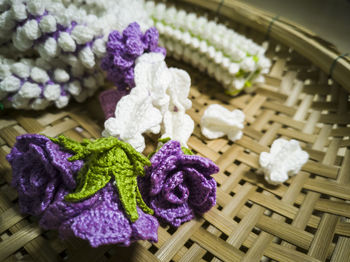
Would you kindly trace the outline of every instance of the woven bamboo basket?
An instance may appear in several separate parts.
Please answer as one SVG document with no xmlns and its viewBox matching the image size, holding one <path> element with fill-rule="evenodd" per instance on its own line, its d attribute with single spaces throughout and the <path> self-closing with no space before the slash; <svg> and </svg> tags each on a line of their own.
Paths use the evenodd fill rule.
<svg viewBox="0 0 350 262">
<path fill-rule="evenodd" d="M 76 239 L 61 241 L 56 232 L 39 229 L 36 219 L 19 213 L 16 191 L 9 186 L 11 179 L 11 169 L 5 158 L 14 144 L 16 136 L 26 133 L 40 133 L 51 136 L 62 134 L 78 140 L 100 137 L 103 126 L 103 114 L 98 103 L 97 96 L 83 104 L 72 104 L 64 110 L 49 109 L 43 112 L 32 112 L 5 110 L 0 113 L 0 261 L 204 261 L 350 261 L 350 104 L 349 100 L 350 82 L 350 65 L 348 57 L 341 56 L 332 48 L 309 32 L 292 23 L 239 2 L 227 0 L 185 0 L 174 4 L 212 16 L 220 16 L 220 21 L 259 43 L 269 37 L 270 43 L 267 56 L 274 62 L 265 84 L 259 84 L 254 92 L 232 97 L 225 95 L 220 84 L 195 69 L 178 61 L 168 59 L 168 64 L 183 68 L 190 73 L 192 81 L 190 96 L 194 105 L 188 112 L 197 124 L 188 144 L 195 153 L 212 159 L 220 168 L 220 172 L 214 176 L 218 184 L 217 193 L 217 205 L 202 217 L 184 224 L 180 228 L 159 227 L 159 243 L 138 242 L 129 247 L 105 246 L 93 249 L 86 242 Z M 301 172 L 280 186 L 271 186 L 264 181 L 263 176 L 257 174 L 259 153 L 268 150 L 273 140 L 279 137 L 300 140 L 303 149 L 309 153 L 310 159 L 303 167 Z M 243 138 L 233 143 L 224 138 L 209 141 L 201 135 L 199 124 L 203 112 L 208 105 L 214 103 L 222 104 L 229 109 L 239 108 L 244 111 L 246 118 Z M 151 152 L 156 144 L 156 137 L 147 137 L 147 152 Z"/>
</svg>

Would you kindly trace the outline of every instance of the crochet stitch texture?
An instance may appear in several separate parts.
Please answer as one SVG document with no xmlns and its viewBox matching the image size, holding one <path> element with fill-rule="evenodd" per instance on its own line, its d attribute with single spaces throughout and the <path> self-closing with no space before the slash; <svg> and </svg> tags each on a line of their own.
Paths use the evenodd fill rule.
<svg viewBox="0 0 350 262">
<path fill-rule="evenodd" d="M 105 187 L 112 177 L 115 179 L 115 183 L 118 190 L 120 200 L 128 217 L 133 222 L 138 219 L 138 215 L 136 205 L 138 204 L 143 211 L 149 214 L 153 214 L 153 210 L 147 207 L 142 198 L 137 185 L 137 176 L 144 176 L 144 165 L 150 165 L 149 160 L 141 154 L 136 151 L 132 146 L 113 137 L 104 138 L 100 138 L 94 141 L 85 140 L 81 143 L 71 140 L 64 136 L 60 136 L 56 139 L 51 137 L 52 141 L 64 147 L 66 149 L 76 154 L 68 159 L 70 161 L 81 159 L 85 159 L 85 164 L 79 172 L 77 176 L 77 187 L 74 192 L 65 196 L 65 200 L 70 201 L 79 201 L 91 196 L 104 187 Z"/>
<path fill-rule="evenodd" d="M 218 172 L 219 168 L 209 159 L 194 155 L 188 155 L 183 153 L 179 142 L 172 140 L 168 142 L 152 156 L 151 161 L 152 165 L 146 169 L 146 175 L 138 179 L 140 189 L 145 200 L 154 211 L 155 214 L 160 220 L 177 227 L 183 223 L 192 219 L 197 215 L 200 215 L 206 212 L 216 204 L 216 182 L 211 175 Z"/>
<path fill-rule="evenodd" d="M 105 244 L 111 244 L 128 245 L 134 241 L 141 240 L 157 241 L 157 229 L 159 225 L 156 218 L 143 212 L 141 208 L 136 207 L 139 218 L 134 224 L 129 220 L 120 201 L 117 188 L 113 185 L 114 179 L 91 197 L 78 202 L 68 202 L 63 198 L 76 187 L 75 176 L 84 164 L 82 160 L 72 161 L 67 160 L 73 155 L 63 150 L 44 135 L 27 134 L 17 137 L 16 143 L 7 158 L 12 166 L 13 174 L 13 186 L 17 189 L 21 212 L 40 217 L 39 224 L 45 229 L 57 230 L 63 239 L 73 236 L 88 240 L 93 247 Z"/>
</svg>

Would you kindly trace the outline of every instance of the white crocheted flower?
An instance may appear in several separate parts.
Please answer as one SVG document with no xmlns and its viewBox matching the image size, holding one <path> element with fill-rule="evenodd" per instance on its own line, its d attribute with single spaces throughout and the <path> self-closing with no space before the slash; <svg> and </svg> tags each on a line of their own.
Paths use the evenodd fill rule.
<svg viewBox="0 0 350 262">
<path fill-rule="evenodd" d="M 9 76 L 7 76 L 0 84 L 0 90 L 8 92 L 14 92 L 20 89 L 21 86 L 20 79 L 11 75 Z"/>
<path fill-rule="evenodd" d="M 110 118 L 104 123 L 105 129 L 102 136 L 115 136 L 124 141 L 132 145 L 138 152 L 142 152 L 145 147 L 145 142 L 142 134 L 146 132 L 159 133 L 162 116 L 159 110 L 152 105 L 152 99 L 147 90 L 144 88 L 136 86 L 129 95 L 123 97 L 118 103 L 116 109 L 114 118 Z"/>
<path fill-rule="evenodd" d="M 136 60 L 135 73 L 135 86 L 129 95 L 123 97 L 118 103 L 116 109 L 114 118 L 109 118 L 105 123 L 105 127 L 104 136 L 113 135 L 131 144 L 141 153 L 144 148 L 144 140 L 142 133 L 148 132 L 157 133 L 162 129 L 163 137 L 169 137 L 174 140 L 180 141 L 183 146 L 186 146 L 187 141 L 193 131 L 194 125 L 193 120 L 184 112 L 191 107 L 191 102 L 187 97 L 189 93 L 190 85 L 190 79 L 187 73 L 182 70 L 167 67 L 164 60 L 164 56 L 159 53 L 150 53 L 143 55 Z"/>
<path fill-rule="evenodd" d="M 302 150 L 300 146 L 298 141 L 291 139 L 293 140 L 288 141 L 282 138 L 281 138 L 274 141 L 269 152 L 271 153 L 263 152 L 260 155 L 259 161 L 261 168 L 265 175 L 265 179 L 268 183 L 276 185 L 276 184 L 280 184 L 286 181 L 288 177 L 296 174 L 300 171 L 301 167 L 306 163 L 309 157 L 308 153 Z"/>
<path fill-rule="evenodd" d="M 18 94 L 24 98 L 34 98 L 39 97 L 39 96 L 41 93 L 41 88 L 36 84 L 28 82 L 27 82 L 23 84 Z"/>
<path fill-rule="evenodd" d="M 244 120 L 245 116 L 243 112 L 237 109 L 230 111 L 224 107 L 220 105 L 216 104 L 212 104 L 206 109 L 201 119 L 201 130 L 203 135 L 210 139 L 215 139 L 227 135 L 230 140 L 233 141 L 239 140 L 243 134 L 242 130 L 244 127 Z"/>
</svg>

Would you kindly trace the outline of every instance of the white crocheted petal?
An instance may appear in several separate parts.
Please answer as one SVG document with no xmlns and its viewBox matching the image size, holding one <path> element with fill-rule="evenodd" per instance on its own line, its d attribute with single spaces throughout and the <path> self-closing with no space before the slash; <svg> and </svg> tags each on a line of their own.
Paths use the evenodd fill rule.
<svg viewBox="0 0 350 262">
<path fill-rule="evenodd" d="M 93 53 L 90 47 L 86 46 L 79 52 L 79 58 L 81 62 L 85 67 L 89 68 L 93 68 L 95 64 L 95 58 Z"/>
<path fill-rule="evenodd" d="M 36 98 L 40 96 L 41 92 L 41 88 L 36 84 L 28 82 L 25 82 L 22 86 L 18 94 L 24 98 Z"/>
<path fill-rule="evenodd" d="M 95 90 L 97 86 L 97 84 L 96 80 L 93 76 L 89 76 L 89 77 L 83 79 L 83 86 L 90 89 L 94 89 Z"/>
<path fill-rule="evenodd" d="M 93 31 L 89 28 L 85 26 L 81 25 L 76 25 L 78 26 L 75 26 L 71 34 L 73 39 L 79 44 L 84 44 L 92 40 L 94 36 L 93 33 Z"/>
<path fill-rule="evenodd" d="M 0 64 L 0 79 L 3 79 L 8 76 L 11 75 L 11 68 L 13 66 L 7 63 L 3 63 L 5 64 Z"/>
<path fill-rule="evenodd" d="M 172 81 L 168 90 L 168 94 L 170 95 L 171 104 L 174 108 L 174 110 L 183 111 L 187 110 L 187 109 L 191 108 L 192 104 L 192 102 L 187 98 L 189 94 L 191 82 L 190 78 L 187 72 L 183 70 L 175 68 L 170 68 L 169 71 L 171 72 L 172 76 Z"/>
<path fill-rule="evenodd" d="M 1 80 L 0 86 L 0 90 L 7 92 L 14 92 L 21 88 L 21 82 L 18 78 L 11 75 L 9 76 L 7 76 L 2 82 Z"/>
<path fill-rule="evenodd" d="M 255 62 L 252 57 L 247 57 L 245 58 L 244 58 L 242 62 L 240 64 L 242 70 L 245 71 L 250 72 L 255 70 L 256 66 Z"/>
<path fill-rule="evenodd" d="M 30 48 L 33 44 L 33 41 L 29 40 L 25 35 L 24 32 L 23 27 L 19 27 L 16 31 L 12 36 L 12 40 L 14 47 L 21 51 L 25 51 Z"/>
<path fill-rule="evenodd" d="M 41 32 L 39 28 L 39 25 L 36 20 L 33 19 L 26 22 L 23 27 L 24 33 L 27 38 L 31 40 L 35 40 L 39 38 L 41 36 Z"/>
<path fill-rule="evenodd" d="M 58 108 L 62 108 L 66 106 L 68 104 L 69 100 L 69 96 L 63 95 L 59 97 L 55 102 L 56 107 Z"/>
<path fill-rule="evenodd" d="M 81 93 L 82 89 L 81 85 L 79 81 L 75 80 L 75 81 L 69 83 L 68 85 L 68 89 L 69 93 L 75 96 L 79 95 Z"/>
<path fill-rule="evenodd" d="M 36 98 L 31 104 L 32 105 L 30 105 L 32 109 L 36 110 L 40 110 L 44 109 L 50 105 L 50 101 L 49 101 L 45 99 L 40 98 Z"/>
<path fill-rule="evenodd" d="M 56 41 L 52 36 L 45 41 L 45 43 L 39 46 L 39 51 L 42 56 L 46 58 L 49 58 L 57 56 L 59 52 L 59 49 Z"/>
<path fill-rule="evenodd" d="M 27 7 L 29 12 L 33 15 L 38 16 L 43 14 L 45 10 L 44 0 L 29 0 L 27 3 Z"/>
<path fill-rule="evenodd" d="M 93 52 L 95 53 L 97 57 L 101 57 L 105 55 L 106 51 L 106 45 L 105 41 L 101 38 L 96 40 L 95 40 L 93 44 Z"/>
<path fill-rule="evenodd" d="M 173 140 L 180 141 L 181 145 L 187 147 L 187 142 L 192 133 L 194 129 L 194 122 L 189 115 L 188 115 L 183 112 L 173 112 L 169 111 L 165 113 L 163 121 L 163 126 L 164 132 L 162 136 L 164 138 L 170 137 Z"/>
<path fill-rule="evenodd" d="M 74 52 L 76 48 L 76 44 L 75 42 L 69 33 L 65 32 L 61 32 L 58 39 L 58 43 L 61 48 L 66 52 Z"/>
<path fill-rule="evenodd" d="M 12 64 L 11 67 L 11 72 L 22 78 L 28 78 L 30 75 L 30 68 L 27 64 L 19 62 L 18 63 Z"/>
<path fill-rule="evenodd" d="M 58 82 L 62 83 L 67 82 L 70 78 L 69 74 L 64 70 L 59 68 L 54 71 L 54 79 Z"/>
<path fill-rule="evenodd" d="M 55 17 L 51 15 L 45 15 L 40 21 L 39 26 L 42 32 L 47 33 L 55 32 L 56 30 L 57 25 Z"/>
<path fill-rule="evenodd" d="M 135 74 L 135 86 L 142 86 L 148 90 L 152 98 L 153 105 L 155 106 L 163 112 L 168 109 L 169 102 L 170 98 L 166 92 L 170 84 L 172 76 L 168 69 L 164 60 L 164 56 L 159 53 L 146 53 L 138 58 L 136 61 L 136 65 L 134 70 Z"/>
<path fill-rule="evenodd" d="M 129 95 L 123 97 L 118 103 L 115 112 L 115 118 L 109 118 L 105 123 L 105 128 L 107 133 L 113 136 L 116 136 L 124 141 L 138 141 L 138 147 L 140 146 L 139 142 L 140 140 L 139 136 L 143 133 L 148 132 L 160 132 L 160 125 L 162 118 L 160 111 L 152 105 L 152 100 L 145 88 L 139 87 L 134 87 Z"/>
<path fill-rule="evenodd" d="M 49 79 L 49 77 L 46 71 L 38 67 L 33 67 L 31 71 L 30 76 L 32 79 L 33 80 L 38 83 L 46 83 Z"/>
<path fill-rule="evenodd" d="M 59 85 L 55 84 L 50 84 L 45 86 L 44 93 L 43 93 L 45 98 L 50 101 L 54 101 L 58 99 L 59 99 L 61 92 L 61 87 Z"/>
<path fill-rule="evenodd" d="M 220 105 L 216 104 L 212 104 L 206 109 L 201 119 L 201 130 L 203 135 L 210 139 L 215 139 L 225 135 L 227 135 L 230 140 L 234 141 L 240 139 L 242 136 L 242 130 L 244 127 L 244 114 L 241 110 L 237 110 L 230 111 L 224 107 Z"/>
<path fill-rule="evenodd" d="M 26 7 L 23 3 L 14 3 L 11 8 L 13 16 L 17 21 L 21 21 L 27 18 Z"/>
<path fill-rule="evenodd" d="M 17 94 L 14 95 L 12 100 L 11 102 L 11 106 L 16 109 L 27 109 L 29 104 L 30 98 L 25 98 L 17 93 Z"/>
<path fill-rule="evenodd" d="M 303 165 L 307 162 L 309 156 L 308 156 L 307 152 L 303 151 L 300 146 L 298 141 L 294 140 L 287 141 L 287 140 L 281 138 L 274 141 L 271 146 L 270 153 L 265 152 L 261 153 L 259 158 L 259 162 L 265 175 L 267 181 L 272 184 L 278 184 L 282 183 L 288 179 L 288 176 L 294 175 L 298 173 Z"/>
</svg>

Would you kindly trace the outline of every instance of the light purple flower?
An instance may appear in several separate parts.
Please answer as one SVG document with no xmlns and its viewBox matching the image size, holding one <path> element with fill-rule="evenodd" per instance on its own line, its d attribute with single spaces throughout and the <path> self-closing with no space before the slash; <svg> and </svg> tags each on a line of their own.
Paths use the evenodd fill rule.
<svg viewBox="0 0 350 262">
<path fill-rule="evenodd" d="M 200 215 L 208 211 L 216 202 L 216 181 L 210 176 L 219 171 L 218 167 L 210 160 L 196 155 L 185 155 L 181 149 L 180 143 L 176 141 L 168 141 L 151 159 L 152 166 L 147 168 L 145 177 L 139 178 L 139 186 L 144 199 L 154 211 L 156 216 L 162 221 L 169 223 L 174 226 L 179 226 L 184 222 L 191 220 L 197 215 Z"/>
<path fill-rule="evenodd" d="M 13 173 L 12 186 L 17 189 L 19 197 L 19 205 L 22 213 L 26 213 L 32 215 L 40 215 L 54 199 L 58 185 L 62 185 L 69 190 L 73 190 L 76 185 L 73 175 L 82 167 L 83 161 L 78 161 L 70 162 L 66 159 L 72 155 L 63 151 L 54 143 L 45 136 L 34 134 L 26 134 L 17 137 L 17 141 L 9 155 L 7 155 L 7 159 L 12 166 Z"/>
</svg>

